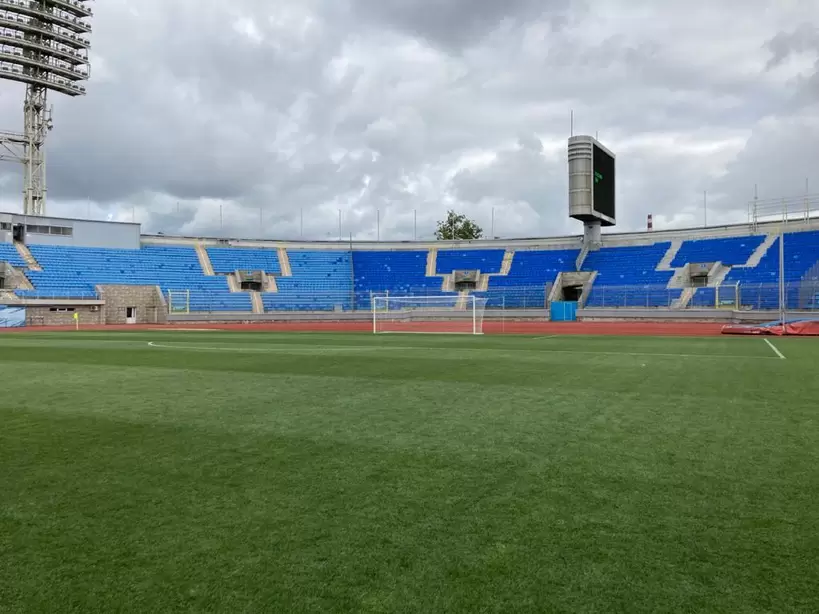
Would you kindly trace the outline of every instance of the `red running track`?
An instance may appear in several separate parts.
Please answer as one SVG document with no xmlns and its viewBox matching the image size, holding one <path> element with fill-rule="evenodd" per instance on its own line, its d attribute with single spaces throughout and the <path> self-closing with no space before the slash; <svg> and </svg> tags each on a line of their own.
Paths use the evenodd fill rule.
<svg viewBox="0 0 819 614">
<path fill-rule="evenodd" d="M 611 335 L 634 336 L 720 336 L 724 324 L 704 322 L 600 322 L 484 321 L 483 328 L 485 334 L 546 335 Z M 137 325 L 80 325 L 80 331 L 147 331 L 197 330 L 248 331 L 309 332 L 372 332 L 372 323 L 367 321 L 345 322 L 301 322 L 239 323 L 184 323 Z M 0 332 L 12 333 L 73 331 L 75 326 L 37 326 L 33 327 L 0 329 Z M 415 332 L 437 332 L 441 323 L 431 322 L 415 322 L 410 329 Z"/>
</svg>

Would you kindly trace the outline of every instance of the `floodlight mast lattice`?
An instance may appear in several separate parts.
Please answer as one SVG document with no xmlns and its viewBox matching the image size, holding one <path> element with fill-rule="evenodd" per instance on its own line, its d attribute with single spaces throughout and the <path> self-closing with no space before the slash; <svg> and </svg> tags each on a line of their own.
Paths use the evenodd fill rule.
<svg viewBox="0 0 819 614">
<path fill-rule="evenodd" d="M 26 85 L 23 133 L 0 132 L 0 160 L 20 162 L 24 167 L 23 214 L 41 216 L 46 214 L 46 137 L 52 126 L 51 110 L 47 104 L 48 90 L 74 97 L 84 95 L 86 90 L 81 83 L 90 77 L 89 48 L 90 22 L 93 12 L 86 4 L 91 0 L 0 0 L 0 79 L 22 82 Z"/>
</svg>

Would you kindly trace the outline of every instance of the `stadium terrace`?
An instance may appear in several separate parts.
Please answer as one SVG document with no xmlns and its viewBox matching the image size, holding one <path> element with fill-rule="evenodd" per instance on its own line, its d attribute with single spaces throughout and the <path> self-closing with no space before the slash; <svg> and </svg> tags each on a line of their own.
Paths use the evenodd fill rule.
<svg viewBox="0 0 819 614">
<path fill-rule="evenodd" d="M 481 317 L 548 318 L 555 305 L 574 303 L 568 319 L 619 318 L 738 320 L 771 321 L 780 304 L 780 241 L 784 239 L 782 268 L 787 311 L 799 314 L 819 310 L 819 220 L 808 219 L 790 223 L 782 235 L 780 223 L 760 223 L 674 231 L 604 234 L 594 248 L 585 247 L 584 237 L 460 242 L 337 242 L 267 241 L 142 235 L 138 224 L 52 218 L 28 218 L 15 214 L 0 215 L 0 326 L 66 325 L 78 320 L 88 324 L 141 324 L 193 321 L 247 322 L 296 319 L 333 320 L 370 320 L 377 296 L 382 309 L 406 312 L 408 307 L 435 309 L 454 321 L 479 308 Z"/>
</svg>

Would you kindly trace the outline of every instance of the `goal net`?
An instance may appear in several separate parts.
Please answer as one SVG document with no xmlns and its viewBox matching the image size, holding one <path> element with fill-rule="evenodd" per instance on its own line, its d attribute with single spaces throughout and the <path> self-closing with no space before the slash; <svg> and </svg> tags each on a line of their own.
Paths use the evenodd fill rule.
<svg viewBox="0 0 819 614">
<path fill-rule="evenodd" d="M 186 314 L 190 313 L 190 290 L 168 290 L 167 297 L 168 310 L 169 314 Z"/>
<path fill-rule="evenodd" d="M 486 298 L 464 294 L 434 296 L 404 296 L 372 295 L 373 333 L 429 333 L 452 334 L 482 334 L 483 318 Z"/>
</svg>

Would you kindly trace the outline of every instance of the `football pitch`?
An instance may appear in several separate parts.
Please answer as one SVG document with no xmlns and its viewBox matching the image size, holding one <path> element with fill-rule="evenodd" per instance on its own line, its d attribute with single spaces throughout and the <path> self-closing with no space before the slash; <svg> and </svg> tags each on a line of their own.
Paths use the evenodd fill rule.
<svg viewBox="0 0 819 614">
<path fill-rule="evenodd" d="M 29 333 L 0 335 L 0 612 L 356 612 L 499 612 L 817 612 L 819 604 L 819 339 L 457 336 L 203 332 L 79 333 Z"/>
</svg>

